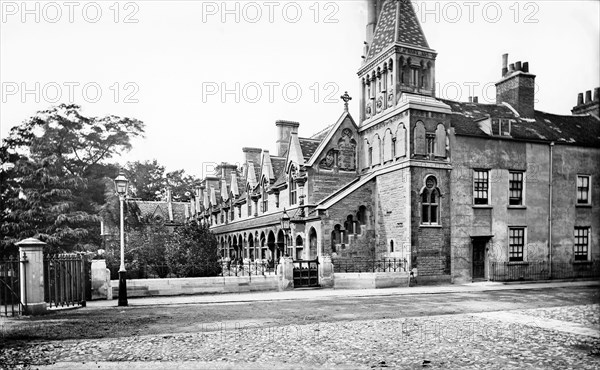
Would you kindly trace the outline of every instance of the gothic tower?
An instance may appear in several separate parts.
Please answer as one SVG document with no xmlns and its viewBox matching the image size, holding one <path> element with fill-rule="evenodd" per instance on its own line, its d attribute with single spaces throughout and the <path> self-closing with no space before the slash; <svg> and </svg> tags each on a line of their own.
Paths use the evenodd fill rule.
<svg viewBox="0 0 600 370">
<path fill-rule="evenodd" d="M 406 92 L 434 97 L 435 93 L 435 64 L 436 52 L 430 48 L 413 8 L 409 0 L 368 0 L 368 11 L 367 39 L 363 64 L 358 73 L 361 81 L 361 91 L 360 122 L 368 120 L 396 106 L 402 92 Z"/>
</svg>

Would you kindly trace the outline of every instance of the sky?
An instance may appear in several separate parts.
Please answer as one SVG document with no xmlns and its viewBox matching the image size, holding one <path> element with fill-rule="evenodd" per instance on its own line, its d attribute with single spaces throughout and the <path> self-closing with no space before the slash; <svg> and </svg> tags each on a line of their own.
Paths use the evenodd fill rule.
<svg viewBox="0 0 600 370">
<path fill-rule="evenodd" d="M 299 136 L 308 137 L 336 121 L 343 111 L 343 103 L 339 97 L 346 91 L 355 99 L 350 102 L 350 113 L 358 119 L 358 70 L 361 65 L 366 22 L 366 1 L 159 1 L 8 1 L 0 0 L 0 134 L 4 137 L 11 128 L 41 110 L 62 103 L 81 104 L 83 114 L 91 116 L 116 115 L 140 119 L 146 123 L 145 139 L 135 139 L 133 150 L 112 160 L 118 162 L 156 159 L 170 170 L 182 169 L 198 177 L 208 173 L 220 162 L 238 163 L 242 161 L 242 147 L 259 147 L 275 153 L 276 120 L 300 121 Z M 509 52 L 509 63 L 528 60 L 531 73 L 536 74 L 536 110 L 568 115 L 577 100 L 577 94 L 600 86 L 600 1 L 412 1 L 429 44 L 438 54 L 436 62 L 437 96 L 465 102 L 469 96 L 478 96 L 480 102 L 494 103 L 495 83 L 501 77 L 501 54 Z"/>
</svg>

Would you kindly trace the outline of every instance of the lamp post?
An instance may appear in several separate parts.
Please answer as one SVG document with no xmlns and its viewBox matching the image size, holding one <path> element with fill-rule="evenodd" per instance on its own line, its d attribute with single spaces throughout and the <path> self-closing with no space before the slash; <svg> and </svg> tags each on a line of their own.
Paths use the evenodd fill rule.
<svg viewBox="0 0 600 370">
<path fill-rule="evenodd" d="M 288 246 L 288 233 L 291 229 L 290 224 L 290 218 L 285 209 L 285 207 L 280 221 L 282 230 L 284 231 L 284 240 L 285 246 L 284 255 L 287 254 Z"/>
<path fill-rule="evenodd" d="M 119 287 L 118 306 L 128 306 L 127 295 L 126 272 L 124 258 L 124 247 L 125 243 L 124 230 L 124 201 L 126 197 L 129 180 L 125 176 L 122 170 L 120 170 L 119 175 L 114 179 L 116 191 L 119 196 L 120 204 L 120 258 L 119 281 Z"/>
</svg>

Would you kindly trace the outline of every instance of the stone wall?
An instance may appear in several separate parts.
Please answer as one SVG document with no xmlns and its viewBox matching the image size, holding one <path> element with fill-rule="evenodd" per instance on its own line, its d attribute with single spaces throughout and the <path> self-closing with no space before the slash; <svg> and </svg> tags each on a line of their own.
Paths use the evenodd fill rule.
<svg viewBox="0 0 600 370">
<path fill-rule="evenodd" d="M 257 291 L 278 291 L 278 276 L 274 275 L 268 276 L 252 276 L 250 280 L 248 277 L 215 277 L 193 278 L 151 279 L 127 279 L 127 294 L 129 298 L 138 297 L 163 296 L 170 296 L 192 294 L 238 293 Z M 111 282 L 113 297 L 118 297 L 118 279 Z"/>
</svg>

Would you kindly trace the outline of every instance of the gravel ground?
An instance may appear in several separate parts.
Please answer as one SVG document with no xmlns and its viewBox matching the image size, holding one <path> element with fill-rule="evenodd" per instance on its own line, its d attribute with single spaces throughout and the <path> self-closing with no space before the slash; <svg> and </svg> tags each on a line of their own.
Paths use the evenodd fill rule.
<svg viewBox="0 0 600 370">
<path fill-rule="evenodd" d="M 159 361 L 163 364 L 176 364 L 180 368 L 196 367 L 283 368 L 458 368 L 481 369 L 562 368 L 600 369 L 600 338 L 542 329 L 532 326 L 496 321 L 464 314 L 451 315 L 387 319 L 311 323 L 306 325 L 287 325 L 269 326 L 259 323 L 246 322 L 210 323 L 199 325 L 195 333 L 171 335 L 154 335 L 82 340 L 17 342 L 0 349 L 0 361 L 4 368 L 24 367 L 65 362 L 72 363 L 78 367 L 97 368 L 95 361 L 140 361 L 148 364 L 152 361 Z M 572 322 L 593 324 L 598 322 L 598 304 L 518 311 L 522 314 Z"/>
</svg>

